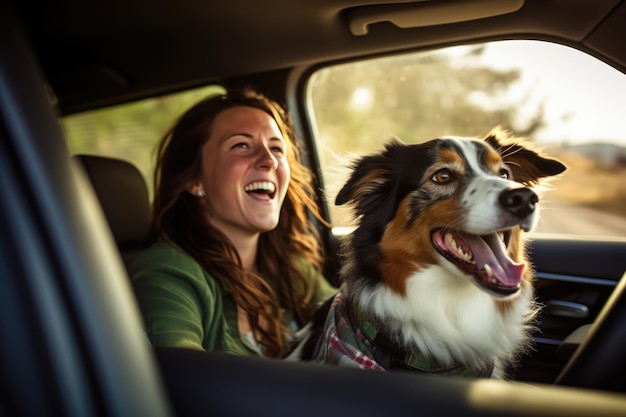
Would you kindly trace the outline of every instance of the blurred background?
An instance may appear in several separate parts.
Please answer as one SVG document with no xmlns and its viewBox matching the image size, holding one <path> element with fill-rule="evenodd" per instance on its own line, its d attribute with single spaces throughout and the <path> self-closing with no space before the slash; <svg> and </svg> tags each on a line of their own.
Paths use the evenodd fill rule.
<svg viewBox="0 0 626 417">
<path fill-rule="evenodd" d="M 543 42 L 511 40 L 459 47 L 342 65 L 322 70 L 315 74 L 309 87 L 327 181 L 326 185 L 330 202 L 345 180 L 345 169 L 351 154 L 369 153 L 380 149 L 392 135 L 408 143 L 417 143 L 447 135 L 484 137 L 494 126 L 502 126 L 516 135 L 524 137 L 536 147 L 566 163 L 569 168 L 542 196 L 542 220 L 536 232 L 596 236 L 626 236 L 626 76 L 603 62 L 566 46 Z M 332 222 L 337 226 L 349 226 L 350 215 L 342 209 L 334 209 Z"/>
</svg>

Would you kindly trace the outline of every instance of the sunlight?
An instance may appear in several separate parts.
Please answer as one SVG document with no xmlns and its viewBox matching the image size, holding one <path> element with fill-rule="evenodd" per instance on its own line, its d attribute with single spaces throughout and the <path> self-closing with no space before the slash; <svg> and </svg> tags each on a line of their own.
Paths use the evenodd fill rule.
<svg viewBox="0 0 626 417">
<path fill-rule="evenodd" d="M 510 94 L 521 97 L 534 87 L 537 94 L 531 98 L 529 106 L 536 105 L 538 101 L 545 99 L 545 113 L 547 125 L 535 134 L 536 139 L 544 143 L 565 141 L 571 144 L 589 143 L 599 141 L 623 145 L 626 139 L 626 120 L 623 116 L 626 93 L 626 75 L 595 58 L 572 48 L 547 42 L 527 41 L 490 42 L 481 58 L 484 63 L 497 68 L 521 70 L 521 78 L 516 88 L 511 89 Z"/>
<path fill-rule="evenodd" d="M 366 87 L 358 87 L 353 91 L 351 99 L 351 107 L 353 111 L 360 112 L 364 113 L 369 111 L 372 107 L 374 99 L 371 89 Z"/>
</svg>

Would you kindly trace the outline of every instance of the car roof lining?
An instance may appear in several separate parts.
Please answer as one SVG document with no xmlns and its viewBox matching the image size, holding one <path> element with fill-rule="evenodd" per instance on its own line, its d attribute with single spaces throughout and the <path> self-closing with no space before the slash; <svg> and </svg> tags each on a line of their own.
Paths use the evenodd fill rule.
<svg viewBox="0 0 626 417">
<path fill-rule="evenodd" d="M 462 43 L 472 40 L 524 38 L 553 40 L 586 49 L 622 70 L 626 67 L 626 54 L 613 37 L 606 36 L 606 31 L 620 30 L 616 20 L 607 17 L 614 12 L 619 19 L 626 7 L 618 0 L 602 0 L 595 2 L 560 0 L 548 2 L 541 0 L 526 0 L 520 10 L 498 16 L 456 23 L 402 29 L 389 22 L 371 23 L 365 36 L 354 36 L 349 30 L 349 16 L 364 7 L 385 3 L 412 3 L 362 0 L 274 0 L 271 5 L 253 0 L 234 0 L 219 3 L 220 13 L 212 15 L 204 2 L 181 0 L 174 3 L 153 2 L 148 10 L 139 3 L 116 0 L 94 4 L 78 0 L 68 0 L 60 4 L 38 0 L 22 0 L 16 4 L 40 61 L 59 100 L 61 113 L 69 113 L 184 89 L 231 77 L 387 53 Z M 426 2 L 411 2 L 420 7 L 449 3 L 449 0 L 431 0 Z"/>
</svg>

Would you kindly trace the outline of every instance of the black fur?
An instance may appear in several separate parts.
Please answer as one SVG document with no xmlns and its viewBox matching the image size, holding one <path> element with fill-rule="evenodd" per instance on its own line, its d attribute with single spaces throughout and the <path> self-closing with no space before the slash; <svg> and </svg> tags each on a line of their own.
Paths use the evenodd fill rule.
<svg viewBox="0 0 626 417">
<path fill-rule="evenodd" d="M 318 342 L 323 336 L 322 334 L 327 316 L 333 301 L 335 297 L 331 297 L 318 308 L 310 322 L 311 326 L 310 331 L 307 335 L 307 338 L 302 349 L 299 359 L 302 360 L 307 361 L 311 360 Z M 297 341 L 293 346 L 297 346 L 299 341 Z"/>
<path fill-rule="evenodd" d="M 346 246 L 350 246 L 352 252 L 359 254 L 358 274 L 364 279 L 372 279 L 371 285 L 380 280 L 377 266 L 382 256 L 379 247 L 371 242 L 379 242 L 384 232 L 386 225 L 392 220 L 399 205 L 406 195 L 419 187 L 422 181 L 426 169 L 435 156 L 438 148 L 442 145 L 443 141 L 435 140 L 419 145 L 406 145 L 394 138 L 385 147 L 383 152 L 363 157 L 352 166 L 353 172 L 350 178 L 337 195 L 335 203 L 341 205 L 348 203 L 354 203 L 354 217 L 360 219 L 359 224 Z M 373 171 L 381 172 L 383 182 L 375 186 L 366 194 L 357 197 L 357 186 Z"/>
</svg>

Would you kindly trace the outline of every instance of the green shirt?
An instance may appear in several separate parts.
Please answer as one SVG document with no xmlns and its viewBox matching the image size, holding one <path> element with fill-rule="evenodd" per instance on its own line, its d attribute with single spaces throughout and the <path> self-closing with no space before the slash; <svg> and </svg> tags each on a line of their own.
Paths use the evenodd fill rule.
<svg viewBox="0 0 626 417">
<path fill-rule="evenodd" d="M 181 347 L 246 355 L 260 355 L 258 351 L 239 333 L 236 302 L 229 294 L 224 292 L 218 282 L 213 278 L 190 256 L 180 249 L 164 241 L 159 241 L 138 256 L 129 268 L 132 284 L 143 316 L 145 329 L 153 346 Z M 314 289 L 314 294 L 311 301 L 315 306 L 335 294 L 336 290 L 314 268 L 310 267 L 307 274 Z M 293 312 L 285 311 L 287 319 L 292 316 Z"/>
</svg>

